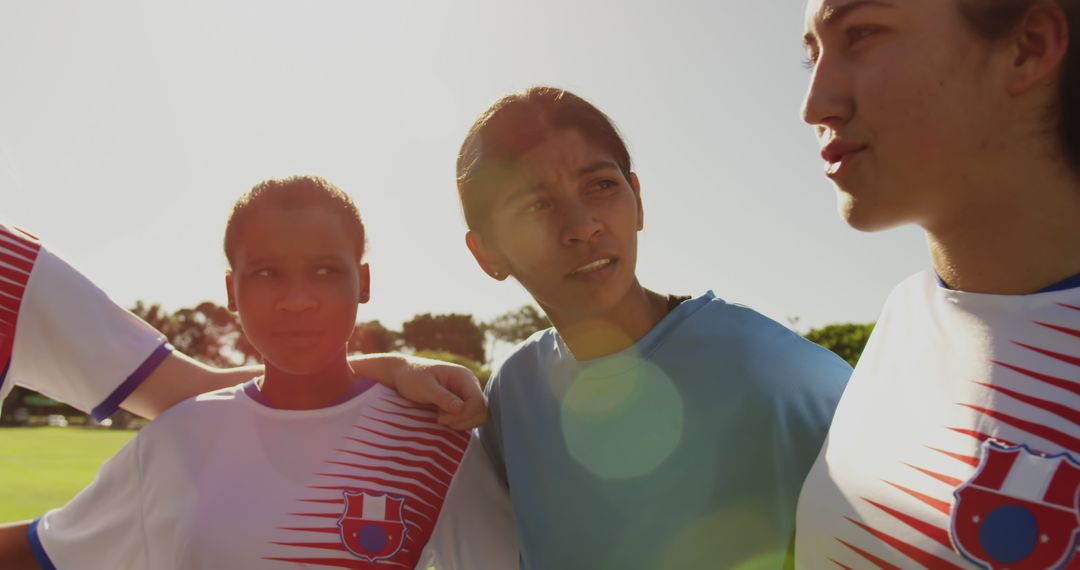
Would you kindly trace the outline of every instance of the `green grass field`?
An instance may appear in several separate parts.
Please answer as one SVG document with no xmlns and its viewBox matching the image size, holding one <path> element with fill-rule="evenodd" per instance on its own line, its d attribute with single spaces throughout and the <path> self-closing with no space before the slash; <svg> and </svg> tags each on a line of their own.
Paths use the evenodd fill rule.
<svg viewBox="0 0 1080 570">
<path fill-rule="evenodd" d="M 93 480 L 101 465 L 137 433 L 133 431 L 98 430 L 73 427 L 63 428 L 0 428 L 0 522 L 8 522 L 36 517 L 48 510 L 62 505 Z"/>
</svg>

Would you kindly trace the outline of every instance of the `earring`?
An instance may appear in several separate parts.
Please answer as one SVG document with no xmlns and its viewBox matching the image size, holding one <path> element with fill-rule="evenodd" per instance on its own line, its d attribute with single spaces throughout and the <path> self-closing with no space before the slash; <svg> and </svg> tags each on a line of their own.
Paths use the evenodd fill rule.
<svg viewBox="0 0 1080 570">
<path fill-rule="evenodd" d="M 498 271 L 493 271 L 493 277 L 497 279 L 498 279 L 501 277 L 501 273 Z"/>
</svg>

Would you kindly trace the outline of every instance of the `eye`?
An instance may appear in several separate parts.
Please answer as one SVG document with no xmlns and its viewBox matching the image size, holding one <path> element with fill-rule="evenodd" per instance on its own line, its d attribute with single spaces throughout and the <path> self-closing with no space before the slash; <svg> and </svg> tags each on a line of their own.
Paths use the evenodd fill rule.
<svg viewBox="0 0 1080 570">
<path fill-rule="evenodd" d="M 854 26 L 847 29 L 845 32 L 849 46 L 853 46 L 859 42 L 883 30 L 877 26 Z"/>
<path fill-rule="evenodd" d="M 260 268 L 251 272 L 250 275 L 254 277 L 267 278 L 272 277 L 276 274 L 274 270 L 270 268 Z"/>
<path fill-rule="evenodd" d="M 315 271 L 316 276 L 327 276 L 336 274 L 340 272 L 340 269 L 334 266 L 330 266 L 319 266 Z"/>
<path fill-rule="evenodd" d="M 597 192 L 605 192 L 616 188 L 618 184 L 615 180 L 611 179 L 602 179 L 596 181 L 590 185 L 590 191 Z"/>
<path fill-rule="evenodd" d="M 820 55 L 820 47 L 817 39 L 808 34 L 804 38 L 804 45 L 806 52 L 806 58 L 803 59 L 802 66 L 808 70 L 813 70 L 817 65 Z"/>
<path fill-rule="evenodd" d="M 546 199 L 537 199 L 527 204 L 522 210 L 525 213 L 535 213 L 540 212 L 546 209 L 550 206 L 550 202 Z"/>
</svg>

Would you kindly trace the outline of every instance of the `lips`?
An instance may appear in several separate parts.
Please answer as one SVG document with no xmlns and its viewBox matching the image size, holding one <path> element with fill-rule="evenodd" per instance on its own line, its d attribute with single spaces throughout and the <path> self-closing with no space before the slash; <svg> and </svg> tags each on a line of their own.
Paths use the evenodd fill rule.
<svg viewBox="0 0 1080 570">
<path fill-rule="evenodd" d="M 610 266 L 616 262 L 615 257 L 598 257 L 579 266 L 570 272 L 570 276 L 583 275 L 598 271 Z"/>
<path fill-rule="evenodd" d="M 844 140 L 834 139 L 828 144 L 821 149 L 821 156 L 826 163 L 825 169 L 827 176 L 832 177 L 838 174 L 845 164 L 868 147 L 867 145 L 851 142 Z"/>
<path fill-rule="evenodd" d="M 313 330 L 282 330 L 273 332 L 273 336 L 278 338 L 292 340 L 306 340 L 319 338 L 325 334 L 321 331 Z"/>
</svg>

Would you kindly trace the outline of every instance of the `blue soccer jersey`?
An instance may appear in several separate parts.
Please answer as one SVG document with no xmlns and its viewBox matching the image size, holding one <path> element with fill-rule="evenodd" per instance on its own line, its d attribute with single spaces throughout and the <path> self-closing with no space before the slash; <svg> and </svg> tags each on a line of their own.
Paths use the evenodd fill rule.
<svg viewBox="0 0 1080 570">
<path fill-rule="evenodd" d="M 585 362 L 577 361 L 554 329 L 540 332 L 521 345 L 498 370 L 488 385 L 492 420 L 480 436 L 509 487 L 524 567 L 538 569 L 730 568 L 755 561 L 779 566 L 791 541 L 798 491 L 819 449 L 851 369 L 842 359 L 746 307 L 730 304 L 709 293 L 682 303 L 633 346 L 617 354 Z"/>
</svg>

